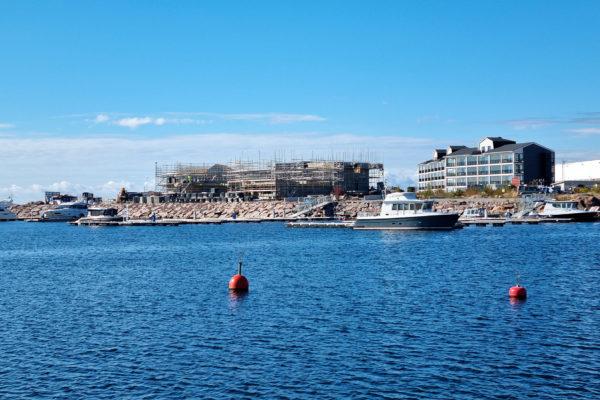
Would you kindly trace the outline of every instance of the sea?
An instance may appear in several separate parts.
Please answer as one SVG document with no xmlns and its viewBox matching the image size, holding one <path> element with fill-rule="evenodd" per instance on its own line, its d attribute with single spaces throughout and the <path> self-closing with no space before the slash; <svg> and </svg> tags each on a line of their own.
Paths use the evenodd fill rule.
<svg viewBox="0 0 600 400">
<path fill-rule="evenodd" d="M 77 227 L 62 223 L 0 223 L 0 398 L 149 399 L 525 399 L 600 399 L 600 223 L 472 227 L 446 232 L 353 231 L 348 229 L 293 229 L 279 223 L 192 225 L 173 227 Z M 241 258 L 251 289 L 244 295 L 229 293 L 227 285 Z M 526 301 L 510 301 L 507 290 L 518 281 L 528 290 Z"/>
</svg>

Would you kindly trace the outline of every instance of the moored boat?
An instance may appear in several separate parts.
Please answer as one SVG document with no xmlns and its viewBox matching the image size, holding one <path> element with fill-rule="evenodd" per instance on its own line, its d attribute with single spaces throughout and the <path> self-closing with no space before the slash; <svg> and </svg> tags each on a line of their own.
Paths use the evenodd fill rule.
<svg viewBox="0 0 600 400">
<path fill-rule="evenodd" d="M 10 208 L 12 205 L 12 200 L 7 200 L 9 201 L 0 201 L 0 222 L 3 221 L 13 221 L 17 219 L 17 215 L 11 211 L 10 212 Z"/>
<path fill-rule="evenodd" d="M 77 220 L 75 224 L 82 225 L 108 225 L 124 221 L 125 218 L 119 214 L 117 208 L 112 208 L 94 207 L 88 209 L 88 215 Z"/>
<path fill-rule="evenodd" d="M 546 202 L 542 211 L 539 215 L 541 217 L 559 219 L 569 219 L 578 222 L 587 222 L 597 220 L 598 213 L 594 211 L 580 210 L 577 201 L 561 201 L 553 200 Z"/>
<path fill-rule="evenodd" d="M 383 202 L 379 215 L 366 215 L 362 214 L 358 216 L 352 229 L 365 230 L 450 230 L 458 227 L 457 222 L 459 217 L 459 213 L 445 213 L 433 211 L 433 201 L 417 199 L 415 193 L 393 193 L 386 196 Z"/>
<path fill-rule="evenodd" d="M 466 208 L 460 216 L 459 220 L 471 220 L 488 219 L 488 213 L 486 208 Z"/>
<path fill-rule="evenodd" d="M 84 217 L 87 213 L 88 207 L 85 202 L 68 202 L 59 204 L 56 208 L 44 211 L 41 214 L 41 221 L 72 221 Z"/>
</svg>

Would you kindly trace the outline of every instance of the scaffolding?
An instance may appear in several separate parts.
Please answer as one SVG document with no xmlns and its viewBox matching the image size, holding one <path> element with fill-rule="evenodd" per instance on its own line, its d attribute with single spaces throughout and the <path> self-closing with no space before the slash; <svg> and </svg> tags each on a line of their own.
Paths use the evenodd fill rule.
<svg viewBox="0 0 600 400">
<path fill-rule="evenodd" d="M 199 195 L 208 196 L 214 196 L 226 192 L 227 188 L 227 172 L 230 167 L 220 164 L 209 165 L 205 164 L 188 164 L 179 163 L 167 165 L 155 165 L 155 174 L 156 190 L 163 193 L 168 197 L 172 197 L 177 199 L 195 197 Z"/>
<path fill-rule="evenodd" d="M 296 160 L 286 162 L 272 161 L 263 162 L 239 161 L 232 162 L 227 165 L 219 164 L 210 165 L 179 164 L 156 166 L 156 179 L 157 191 L 163 192 L 169 201 L 192 201 L 212 197 L 269 200 L 296 197 L 319 196 L 334 194 L 365 195 L 383 189 L 383 164 L 364 162 L 325 160 Z"/>
<path fill-rule="evenodd" d="M 238 161 L 231 164 L 227 174 L 227 192 L 229 197 L 235 197 L 247 199 L 257 199 L 264 200 L 275 199 L 277 196 L 277 186 L 271 163 L 262 164 L 259 162 L 244 162 Z"/>
</svg>

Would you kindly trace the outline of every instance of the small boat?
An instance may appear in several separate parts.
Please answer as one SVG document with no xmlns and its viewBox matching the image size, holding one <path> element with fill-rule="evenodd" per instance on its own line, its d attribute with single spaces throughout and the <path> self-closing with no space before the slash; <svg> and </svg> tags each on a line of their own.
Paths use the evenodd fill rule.
<svg viewBox="0 0 600 400">
<path fill-rule="evenodd" d="M 49 210 L 43 211 L 41 214 L 41 221 L 72 221 L 84 217 L 87 213 L 88 207 L 85 202 L 68 202 L 59 204 L 56 208 Z"/>
<path fill-rule="evenodd" d="M 79 219 L 76 223 L 79 225 L 100 225 L 104 224 L 108 225 L 124 221 L 125 218 L 119 214 L 117 208 L 112 208 L 94 207 L 88 209 L 88 215 Z"/>
<path fill-rule="evenodd" d="M 597 213 L 593 211 L 588 211 L 579 209 L 577 201 L 562 201 L 552 200 L 546 202 L 542 211 L 539 215 L 540 217 L 558 219 L 570 219 L 577 222 L 585 222 L 594 221 L 597 217 Z"/>
<path fill-rule="evenodd" d="M 472 220 L 489 219 L 488 215 L 487 210 L 486 208 L 466 208 L 463 212 L 459 219 L 460 220 Z"/>
<path fill-rule="evenodd" d="M 5 221 L 14 221 L 17 219 L 17 215 L 9 210 L 12 205 L 12 200 L 8 200 L 6 201 L 0 201 L 0 222 Z"/>
<path fill-rule="evenodd" d="M 365 230 L 450 230 L 458 227 L 457 222 L 459 217 L 459 213 L 446 213 L 433 211 L 433 201 L 423 200 L 417 199 L 415 193 L 409 192 L 405 193 L 394 193 L 386 195 L 381 208 L 379 215 L 368 215 L 362 214 L 358 216 L 352 229 Z"/>
</svg>

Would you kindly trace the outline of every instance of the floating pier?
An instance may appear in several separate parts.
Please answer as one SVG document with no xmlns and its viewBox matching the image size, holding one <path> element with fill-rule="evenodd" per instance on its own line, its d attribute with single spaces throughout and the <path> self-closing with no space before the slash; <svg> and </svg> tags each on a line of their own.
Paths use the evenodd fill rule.
<svg viewBox="0 0 600 400">
<path fill-rule="evenodd" d="M 294 228 L 352 228 L 354 224 L 354 221 L 295 221 L 293 222 L 288 222 L 287 227 Z"/>
<path fill-rule="evenodd" d="M 574 219 L 544 218 L 533 218 L 511 219 L 489 218 L 483 218 L 479 219 L 473 219 L 459 220 L 460 223 L 466 226 L 471 226 L 471 225 L 483 227 L 486 226 L 501 227 L 507 224 L 518 225 L 526 224 L 535 225 L 542 223 L 565 223 L 574 222 Z"/>
</svg>

